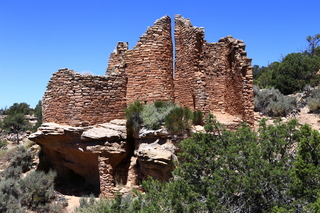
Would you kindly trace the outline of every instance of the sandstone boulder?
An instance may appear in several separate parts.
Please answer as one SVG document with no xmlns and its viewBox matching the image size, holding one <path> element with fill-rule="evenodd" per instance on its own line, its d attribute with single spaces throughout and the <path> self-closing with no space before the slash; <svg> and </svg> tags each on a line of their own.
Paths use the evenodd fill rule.
<svg viewBox="0 0 320 213">
<path fill-rule="evenodd" d="M 45 170 L 51 168 L 55 169 L 57 171 L 58 177 L 65 181 L 74 181 L 75 177 L 79 177 L 84 178 L 86 183 L 92 185 L 97 192 L 105 185 L 101 180 L 99 171 L 102 170 L 108 174 L 108 187 L 110 184 L 110 188 L 113 182 L 113 176 L 117 166 L 125 160 L 128 156 L 129 150 L 126 138 L 126 129 L 124 120 L 116 120 L 109 123 L 92 126 L 82 127 L 77 127 L 65 126 L 53 123 L 45 123 L 39 128 L 37 132 L 29 136 L 29 139 L 35 142 L 41 146 L 42 153 L 40 157 L 40 168 Z M 104 188 L 103 189 L 104 191 L 109 189 Z"/>
</svg>

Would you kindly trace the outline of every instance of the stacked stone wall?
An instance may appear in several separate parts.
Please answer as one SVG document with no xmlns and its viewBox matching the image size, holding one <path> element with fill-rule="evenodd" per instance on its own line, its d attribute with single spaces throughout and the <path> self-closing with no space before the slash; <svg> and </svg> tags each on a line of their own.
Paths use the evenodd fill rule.
<svg viewBox="0 0 320 213">
<path fill-rule="evenodd" d="M 194 110 L 201 110 L 204 109 L 199 106 L 205 106 L 204 100 L 200 98 L 202 97 L 205 99 L 206 95 L 203 91 L 203 85 L 199 84 L 199 79 L 203 79 L 203 76 L 201 72 L 200 61 L 202 49 L 202 45 L 204 36 L 204 32 L 202 28 L 193 27 L 188 19 L 185 19 L 178 15 L 175 18 L 175 31 L 174 35 L 175 41 L 175 79 L 174 77 L 175 89 L 174 93 L 175 95 L 175 101 L 182 106 L 186 106 Z"/>
<path fill-rule="evenodd" d="M 119 42 L 115 50 L 110 56 L 106 76 L 84 76 L 67 69 L 62 69 L 55 73 L 49 83 L 43 101 L 43 116 L 44 122 L 53 122 L 75 126 L 97 124 L 124 117 L 124 110 L 128 104 L 138 100 L 148 103 L 158 100 L 173 100 L 181 106 L 186 106 L 194 110 L 200 110 L 206 113 L 211 112 L 227 113 L 236 116 L 249 123 L 253 124 L 253 99 L 251 59 L 247 58 L 243 41 L 235 39 L 230 36 L 221 39 L 216 43 L 209 43 L 204 40 L 204 29 L 192 26 L 191 21 L 178 15 L 175 18 L 174 38 L 176 43 L 174 48 L 171 33 L 171 20 L 169 16 L 165 16 L 159 19 L 142 35 L 134 48 L 129 51 L 127 42 Z M 175 51 L 175 70 L 173 70 L 173 51 Z"/>
<path fill-rule="evenodd" d="M 252 87 L 253 85 L 253 80 L 251 63 L 251 59 L 247 57 L 247 53 L 245 50 L 245 45 L 242 40 L 235 39 L 230 36 L 227 37 L 220 40 L 225 42 L 227 46 L 226 62 L 226 80 L 225 84 L 226 88 L 225 97 L 225 102 L 226 112 L 235 115 L 240 115 L 244 121 L 245 121 L 253 125 L 254 121 L 254 117 L 253 110 L 254 106 L 253 91 Z"/>
<path fill-rule="evenodd" d="M 109 76 L 80 75 L 80 74 L 66 68 L 54 73 L 48 84 L 46 92 L 43 98 L 43 122 L 52 122 L 74 126 L 79 126 L 92 125 L 107 122 L 111 120 L 124 117 L 124 110 L 126 107 L 125 96 L 126 98 L 126 77 L 123 75 L 118 75 L 114 74 Z"/>
<path fill-rule="evenodd" d="M 173 89 L 172 66 L 172 50 L 171 25 L 171 18 L 168 16 L 164 16 L 156 21 L 153 26 L 148 28 L 145 34 L 143 34 L 135 47 L 131 50 L 126 50 L 123 47 L 123 43 L 118 43 L 115 53 L 111 54 L 107 70 L 107 74 L 118 69 L 125 72 L 128 78 L 127 91 L 127 97 L 126 95 L 127 104 L 131 103 L 137 100 L 147 103 L 153 102 L 157 100 L 162 100 L 164 101 L 173 99 Z"/>
<path fill-rule="evenodd" d="M 216 43 L 209 43 L 204 40 L 204 33 L 203 28 L 193 27 L 189 20 L 178 15 L 175 18 L 175 33 L 176 53 L 175 80 L 175 99 L 177 103 L 195 110 L 200 110 L 206 112 L 211 112 L 228 113 L 237 117 L 249 123 L 253 124 L 253 103 L 252 80 L 251 59 L 247 58 L 243 41 L 235 39 L 230 36 L 221 39 Z"/>
</svg>

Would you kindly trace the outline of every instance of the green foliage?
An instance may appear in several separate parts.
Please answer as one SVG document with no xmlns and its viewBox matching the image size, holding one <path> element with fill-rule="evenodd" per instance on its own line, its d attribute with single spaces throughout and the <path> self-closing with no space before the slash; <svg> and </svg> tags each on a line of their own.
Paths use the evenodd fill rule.
<svg viewBox="0 0 320 213">
<path fill-rule="evenodd" d="M 144 106 L 142 111 L 141 115 L 143 122 L 144 126 L 148 129 L 150 129 L 155 130 L 160 128 L 162 123 L 164 122 L 166 117 L 171 111 L 173 109 L 177 106 L 171 102 L 167 102 L 157 101 L 156 102 Z"/>
<path fill-rule="evenodd" d="M 277 67 L 278 67 L 280 63 L 278 62 L 273 62 L 266 67 L 262 66 L 263 67 L 260 67 L 256 65 L 254 67 L 256 68 L 252 71 L 255 73 L 253 77 L 254 77 L 254 84 L 257 85 L 262 88 L 268 88 L 274 86 L 274 81 L 275 71 Z"/>
<path fill-rule="evenodd" d="M 157 101 L 151 104 L 143 105 L 139 101 L 135 101 L 134 103 L 129 105 L 129 106 L 125 111 L 125 115 L 127 119 L 127 126 L 129 130 L 133 135 L 137 136 L 142 125 L 149 129 L 155 130 L 160 128 L 163 123 L 167 130 L 173 134 L 178 134 L 185 130 L 189 128 L 191 124 L 191 120 L 193 117 L 193 113 L 189 108 L 185 107 L 180 107 L 175 104 L 171 102 L 167 102 Z M 202 112 L 196 112 L 195 115 L 198 116 L 195 121 L 199 122 L 202 118 Z"/>
<path fill-rule="evenodd" d="M 33 112 L 32 108 L 30 108 L 30 107 L 27 103 L 23 102 L 21 103 L 15 103 L 6 110 L 5 113 L 7 115 L 14 115 L 20 113 L 24 114 L 25 115 L 31 115 Z"/>
<path fill-rule="evenodd" d="M 302 89 L 305 85 L 313 83 L 311 81 L 320 68 L 320 58 L 316 56 L 312 57 L 312 58 L 301 53 L 291 53 L 286 56 L 282 61 L 277 69 L 275 69 L 274 84 L 275 88 L 279 89 L 283 94 L 290 94 L 298 91 Z"/>
<path fill-rule="evenodd" d="M 140 127 L 140 126 L 142 123 L 141 113 L 143 109 L 143 106 L 140 101 L 136 100 L 134 103 L 130 104 L 128 108 L 126 109 L 125 110 L 125 116 L 127 120 L 127 124 L 126 124 L 129 131 L 131 131 L 131 134 L 138 134 Z"/>
<path fill-rule="evenodd" d="M 264 114 L 274 117 L 280 117 L 285 116 L 290 112 L 296 107 L 296 99 L 293 97 L 289 97 L 282 95 L 278 89 L 271 88 L 269 89 L 262 89 L 262 90 L 256 85 L 254 85 L 254 103 L 255 111 L 258 111 L 263 113 Z"/>
<path fill-rule="evenodd" d="M 3 121 L 2 128 L 8 132 L 10 133 L 14 133 L 15 134 L 17 139 L 17 143 L 19 143 L 19 134 L 27 130 L 31 127 L 29 122 L 26 119 L 24 114 L 22 113 L 18 113 L 16 114 L 11 114 L 5 117 Z"/>
<path fill-rule="evenodd" d="M 34 132 L 38 130 L 37 129 L 41 126 L 42 122 L 42 101 L 39 101 L 34 110 L 34 114 L 37 119 L 37 122 L 33 128 L 33 130 Z"/>
<path fill-rule="evenodd" d="M 310 96 L 307 101 L 307 105 L 310 111 L 311 112 L 316 113 L 320 113 L 320 88 L 317 88 L 312 90 Z"/>
<path fill-rule="evenodd" d="M 318 196 L 320 183 L 320 135 L 318 130 L 312 130 L 310 126 L 305 125 L 301 127 L 299 145 L 296 159 L 294 163 L 294 168 L 291 175 L 293 179 L 292 188 L 293 193 L 295 197 L 304 199 L 308 202 L 315 202 Z"/>
<path fill-rule="evenodd" d="M 55 197 L 54 186 L 54 180 L 56 173 L 50 170 L 47 174 L 41 171 L 32 171 L 24 178 L 20 179 L 20 187 L 22 194 L 20 198 L 21 200 L 21 205 L 33 210 L 40 210 L 44 212 L 49 210 L 49 205 L 45 205 L 50 203 Z"/>
<path fill-rule="evenodd" d="M 190 122 L 192 118 L 192 112 L 189 108 L 185 107 L 177 107 L 173 109 L 172 109 L 168 115 L 165 119 L 165 126 L 170 133 L 174 134 L 178 134 L 187 129 L 190 128 L 191 123 Z"/>
<path fill-rule="evenodd" d="M 320 43 L 320 34 L 317 34 L 313 36 L 308 35 L 306 39 L 309 45 L 308 50 L 308 52 L 310 55 L 312 57 L 316 55 L 316 51 L 315 51 L 318 46 Z"/>
<path fill-rule="evenodd" d="M 200 111 L 194 111 L 193 114 L 192 119 L 192 123 L 195 125 L 202 125 L 203 123 L 203 113 Z"/>
<path fill-rule="evenodd" d="M 111 200 L 104 199 L 100 199 L 97 201 L 92 200 L 91 198 L 88 202 L 88 198 L 82 198 L 80 201 L 80 206 L 74 210 L 77 213 L 98 213 L 96 212 L 113 213 L 115 212 L 120 213 L 132 213 L 139 212 L 141 204 L 141 200 L 137 199 L 139 198 L 135 198 L 130 194 L 128 194 L 122 197 L 118 194 L 115 199 Z"/>
<path fill-rule="evenodd" d="M 0 149 L 2 149 L 6 147 L 8 143 L 6 140 L 4 140 L 0 139 Z"/>
<path fill-rule="evenodd" d="M 24 146 L 23 145 L 19 145 L 12 151 L 8 157 L 10 162 L 8 168 L 13 167 L 17 168 L 21 168 L 23 173 L 24 173 L 30 170 L 31 169 L 33 156 L 32 152 Z"/>
<path fill-rule="evenodd" d="M 320 34 L 315 34 L 317 35 L 307 37 L 308 46 L 307 50 L 306 50 L 301 53 L 291 53 L 287 55 L 283 58 L 281 62 L 274 62 L 270 64 L 266 67 L 260 67 L 257 65 L 253 65 L 253 70 L 254 84 L 255 84 L 262 88 L 268 88 L 273 87 L 277 89 L 282 93 L 286 95 L 296 92 L 301 91 L 305 85 L 309 84 L 312 86 L 318 85 L 320 81 L 320 76 L 315 74 L 320 70 L 320 48 L 319 44 L 320 40 Z"/>
<path fill-rule="evenodd" d="M 22 144 L 8 153 L 9 164 L 8 168 L 1 173 L 0 182 L 0 212 L 27 212 L 27 209 L 37 212 L 61 212 L 63 205 L 58 203 L 54 204 L 52 202 L 56 196 L 54 190 L 54 177 L 57 175 L 52 170 L 47 173 L 40 171 L 32 171 L 23 177 L 22 174 L 30 170 L 32 163 L 32 156 L 31 151 L 26 149 Z"/>
</svg>

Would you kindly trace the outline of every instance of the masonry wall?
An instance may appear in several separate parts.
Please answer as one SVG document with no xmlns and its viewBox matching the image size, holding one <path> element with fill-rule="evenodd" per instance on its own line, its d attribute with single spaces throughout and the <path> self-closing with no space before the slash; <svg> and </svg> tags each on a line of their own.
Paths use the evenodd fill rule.
<svg viewBox="0 0 320 213">
<path fill-rule="evenodd" d="M 49 82 L 43 98 L 43 122 L 52 122 L 74 126 L 84 126 L 107 122 L 113 119 L 120 118 L 124 118 L 124 110 L 126 107 L 125 96 L 126 98 L 126 76 L 113 74 L 109 76 L 82 75 L 66 68 L 60 70 L 54 74 Z"/>
<path fill-rule="evenodd" d="M 135 47 L 129 50 L 127 42 L 119 42 L 115 50 L 110 56 L 106 76 L 84 76 L 67 69 L 61 69 L 52 76 L 43 99 L 43 122 L 53 122 L 75 126 L 84 125 L 89 125 L 106 122 L 118 118 L 124 118 L 124 110 L 128 104 L 138 100 L 148 103 L 158 100 L 172 100 L 182 106 L 186 106 L 194 110 L 200 110 L 207 113 L 212 112 L 226 113 L 236 116 L 253 125 L 253 99 L 251 59 L 247 58 L 243 41 L 235 39 L 230 36 L 221 39 L 216 43 L 209 43 L 204 40 L 204 29 L 192 26 L 191 21 L 178 15 L 175 18 L 174 38 L 175 42 L 175 48 L 173 47 L 171 33 L 171 20 L 169 16 L 165 16 L 157 20 L 140 38 Z M 175 51 L 175 69 L 173 69 L 173 51 Z"/>
<path fill-rule="evenodd" d="M 107 70 L 107 75 L 113 72 L 120 72 L 124 71 L 128 79 L 126 100 L 128 104 L 138 100 L 147 103 L 153 102 L 157 100 L 161 100 L 165 101 L 173 98 L 172 58 L 172 49 L 173 51 L 171 33 L 171 18 L 168 16 L 164 16 L 156 21 L 153 26 L 149 27 L 145 33 L 140 38 L 135 47 L 131 50 L 127 50 L 123 42 L 119 42 L 114 53 L 111 54 Z"/>
<path fill-rule="evenodd" d="M 202 110 L 205 106 L 205 100 L 207 96 L 203 87 L 205 87 L 198 81 L 206 77 L 201 73 L 201 67 L 200 63 L 202 51 L 202 47 L 204 35 L 204 30 L 201 28 L 193 27 L 190 21 L 181 17 L 178 14 L 175 18 L 175 31 L 174 35 L 175 41 L 175 76 L 174 80 L 175 88 L 174 92 L 175 98 L 175 102 L 183 106 L 186 106 L 194 110 Z"/>
<path fill-rule="evenodd" d="M 189 20 L 177 15 L 175 18 L 175 28 L 176 60 L 174 85 L 175 87 L 175 101 L 183 106 L 186 106 L 192 109 L 207 112 L 212 112 L 227 113 L 236 116 L 249 123 L 253 123 L 253 101 L 252 82 L 251 59 L 246 57 L 245 46 L 241 40 L 234 39 L 230 36 L 221 39 L 216 43 L 209 43 L 204 40 L 204 32 L 203 28 L 194 27 Z"/>
</svg>

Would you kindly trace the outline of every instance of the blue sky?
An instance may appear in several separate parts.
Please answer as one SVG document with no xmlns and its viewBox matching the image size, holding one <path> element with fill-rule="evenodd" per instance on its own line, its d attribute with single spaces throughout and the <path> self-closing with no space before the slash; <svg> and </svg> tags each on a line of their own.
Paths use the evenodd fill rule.
<svg viewBox="0 0 320 213">
<path fill-rule="evenodd" d="M 274 61 L 278 61 L 288 53 L 302 51 L 306 46 L 306 36 L 320 33 L 320 0 L 270 0 L 266 1 L 252 0 L 244 0 L 240 1 L 232 0 L 225 1 L 207 0 L 199 1 L 183 0 L 163 0 L 159 1 L 133 0 L 32 0 L 0 0 L 0 108 L 17 103 L 26 102 L 33 108 L 44 94 L 47 83 L 54 72 L 61 68 L 67 67 L 80 73 L 88 71 L 97 75 L 104 75 L 108 62 L 109 55 L 114 49 L 118 41 L 128 41 L 131 49 L 149 26 L 153 25 L 154 21 L 164 15 L 168 15 L 173 18 L 175 14 L 180 14 L 186 18 L 190 18 L 193 26 L 204 27 L 205 31 L 205 39 L 209 42 L 217 42 L 219 38 L 231 35 L 235 38 L 244 40 L 249 57 L 253 59 L 253 64 L 265 66 Z"/>
</svg>

